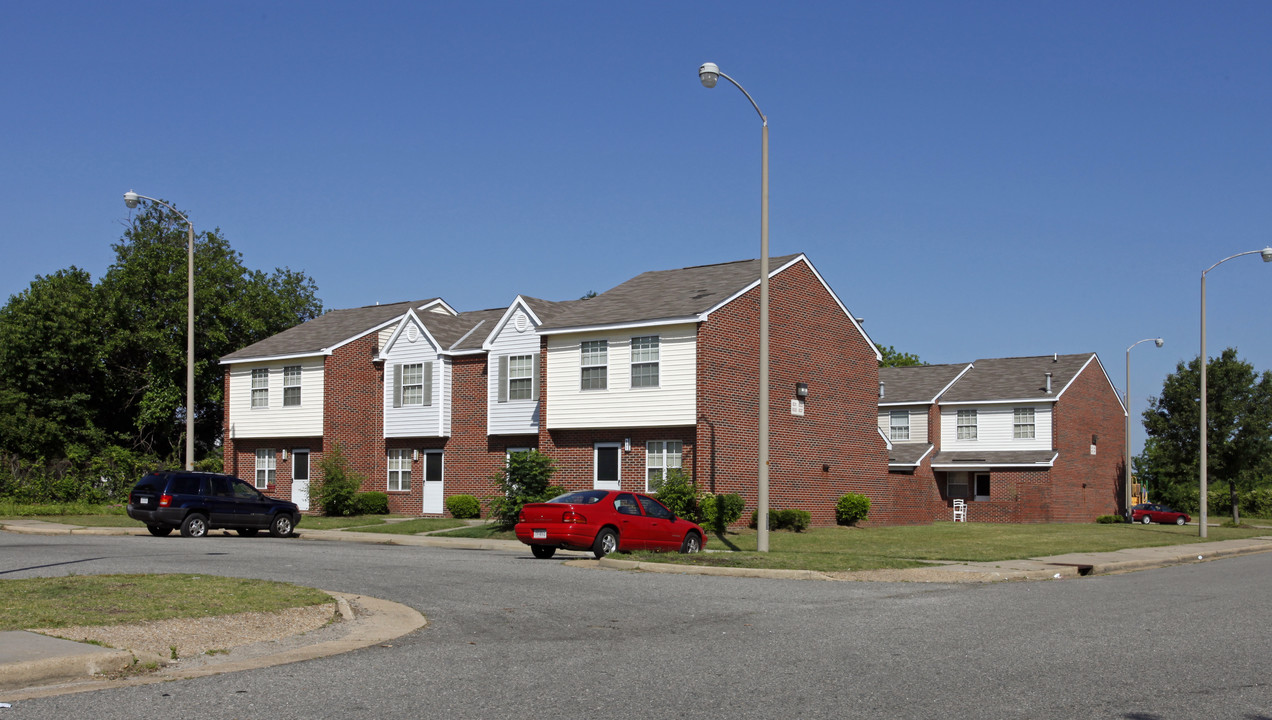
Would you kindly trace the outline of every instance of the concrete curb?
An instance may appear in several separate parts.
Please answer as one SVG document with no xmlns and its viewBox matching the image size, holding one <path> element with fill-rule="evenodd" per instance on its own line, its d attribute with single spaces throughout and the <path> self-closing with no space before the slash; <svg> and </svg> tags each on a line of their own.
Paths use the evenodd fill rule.
<svg viewBox="0 0 1272 720">
<path fill-rule="evenodd" d="M 338 638 L 242 660 L 224 656 L 209 659 L 200 667 L 182 668 L 179 662 L 167 666 L 162 658 L 136 654 L 127 650 L 115 650 L 24 632 L 13 633 L 23 636 L 21 652 L 38 653 L 31 645 L 45 646 L 45 641 L 53 641 L 45 655 L 29 661 L 0 662 L 0 678 L 4 678 L 6 684 L 0 686 L 0 698 L 6 702 L 128 686 L 142 685 L 256 669 L 330 656 L 386 642 L 427 626 L 427 619 L 413 608 L 394 602 L 366 596 L 324 590 L 336 600 L 336 612 L 348 625 L 347 631 Z M 163 667 L 151 674 L 113 680 L 91 677 L 99 673 L 123 670 L 135 664 L 134 656 L 139 663 L 156 662 Z"/>
</svg>

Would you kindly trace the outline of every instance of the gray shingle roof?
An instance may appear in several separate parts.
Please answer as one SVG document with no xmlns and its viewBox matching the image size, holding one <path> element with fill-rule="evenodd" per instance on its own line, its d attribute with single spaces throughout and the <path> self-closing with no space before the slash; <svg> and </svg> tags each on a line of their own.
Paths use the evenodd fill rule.
<svg viewBox="0 0 1272 720">
<path fill-rule="evenodd" d="M 643 273 L 595 297 L 573 304 L 545 323 L 542 330 L 613 325 L 631 322 L 691 317 L 709 310 L 759 279 L 760 259 Z M 770 258 L 770 272 L 801 256 L 797 254 Z"/>
<path fill-rule="evenodd" d="M 932 449 L 933 445 L 929 443 L 894 443 L 888 458 L 890 465 L 901 465 L 910 466 L 917 465 L 924 455 Z"/>
<path fill-rule="evenodd" d="M 495 308 L 461 313 L 456 316 L 448 316 L 435 313 L 420 313 L 419 316 L 432 336 L 439 342 L 442 351 L 480 350 L 485 338 L 508 308 Z"/>
<path fill-rule="evenodd" d="M 884 396 L 879 399 L 880 404 L 893 403 L 922 403 L 931 404 L 936 398 L 938 393 L 967 368 L 968 363 L 958 364 L 879 368 L 879 379 L 884 385 Z"/>
<path fill-rule="evenodd" d="M 972 368 L 940 398 L 941 402 L 968 402 L 1019 399 L 1053 399 L 1058 396 L 1092 357 L 1094 353 L 1067 355 L 988 359 L 976 360 Z M 1049 371 L 1052 375 L 1052 390 L 1050 394 L 1045 391 L 1046 375 Z"/>
<path fill-rule="evenodd" d="M 1048 467 L 1056 456 L 1056 452 L 1052 450 L 1041 450 L 1039 451 L 992 451 L 988 452 L 968 451 L 951 452 L 947 451 L 938 452 L 932 461 L 933 466 L 944 465 L 965 465 L 969 467 L 983 467 L 999 465 L 1028 465 L 1035 464 L 1041 467 Z"/>
<path fill-rule="evenodd" d="M 334 310 L 222 357 L 221 362 L 240 361 L 262 358 L 319 354 L 334 346 L 364 333 L 402 315 L 410 308 L 420 308 L 437 300 L 437 298 L 419 301 L 367 306 L 357 308 Z M 421 313 L 433 315 L 437 313 Z"/>
</svg>

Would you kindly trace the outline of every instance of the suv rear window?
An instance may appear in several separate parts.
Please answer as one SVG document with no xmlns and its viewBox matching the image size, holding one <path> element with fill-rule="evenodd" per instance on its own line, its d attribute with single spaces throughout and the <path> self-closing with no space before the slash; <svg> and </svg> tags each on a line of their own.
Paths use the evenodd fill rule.
<svg viewBox="0 0 1272 720">
<path fill-rule="evenodd" d="M 169 493 L 176 495 L 182 494 L 187 495 L 195 495 L 200 494 L 200 478 L 191 476 L 177 476 L 171 479 Z"/>
</svg>

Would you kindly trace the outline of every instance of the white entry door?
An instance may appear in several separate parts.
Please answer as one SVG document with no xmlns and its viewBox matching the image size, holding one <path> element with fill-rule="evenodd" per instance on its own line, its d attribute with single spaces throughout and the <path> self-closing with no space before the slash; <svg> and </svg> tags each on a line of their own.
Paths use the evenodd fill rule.
<svg viewBox="0 0 1272 720">
<path fill-rule="evenodd" d="M 309 497 L 310 455 L 308 449 L 293 449 L 292 454 L 292 480 L 291 501 L 295 503 L 301 511 L 309 511 Z"/>
<path fill-rule="evenodd" d="M 428 514 L 439 514 L 444 513 L 443 454 L 440 450 L 436 452 L 425 452 L 423 458 L 424 462 L 423 513 Z"/>
</svg>

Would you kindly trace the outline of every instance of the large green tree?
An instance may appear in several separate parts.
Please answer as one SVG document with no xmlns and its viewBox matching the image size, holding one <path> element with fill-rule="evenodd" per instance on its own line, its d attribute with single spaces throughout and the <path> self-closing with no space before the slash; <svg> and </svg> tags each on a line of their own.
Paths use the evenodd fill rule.
<svg viewBox="0 0 1272 720">
<path fill-rule="evenodd" d="M 115 247 L 115 260 L 95 287 L 86 272 L 73 268 L 37 279 L 25 293 L 12 297 L 0 315 L 0 449 L 29 457 L 66 458 L 75 443 L 119 445 L 165 458 L 175 458 L 183 445 L 185 422 L 187 235 L 185 221 L 164 207 L 150 204 L 136 214 Z M 312 318 L 322 312 L 313 281 L 300 272 L 280 268 L 271 273 L 248 269 L 217 229 L 195 235 L 195 415 L 196 457 L 207 455 L 222 434 L 224 373 L 219 357 Z"/>
<path fill-rule="evenodd" d="M 1214 486 L 1227 485 L 1233 522 L 1239 522 L 1239 493 L 1267 480 L 1268 457 L 1272 450 L 1272 372 L 1257 373 L 1249 363 L 1239 359 L 1235 348 L 1227 348 L 1217 357 L 1210 359 L 1207 366 L 1207 427 L 1208 481 Z M 1197 358 L 1181 364 L 1165 380 L 1161 395 L 1150 399 L 1149 407 L 1143 415 L 1147 438 L 1143 452 L 1135 461 L 1141 478 L 1163 498 L 1186 507 L 1197 494 L 1199 473 L 1199 425 L 1200 367 Z"/>
</svg>

